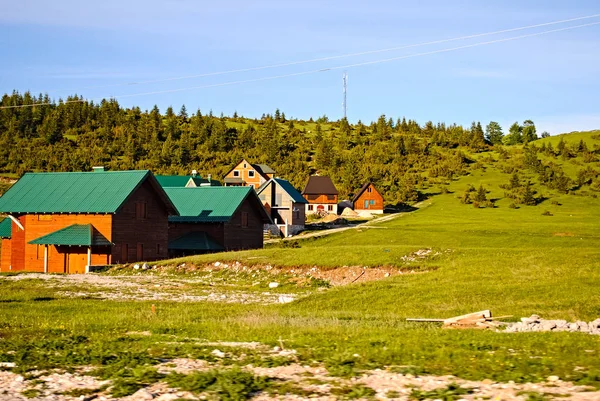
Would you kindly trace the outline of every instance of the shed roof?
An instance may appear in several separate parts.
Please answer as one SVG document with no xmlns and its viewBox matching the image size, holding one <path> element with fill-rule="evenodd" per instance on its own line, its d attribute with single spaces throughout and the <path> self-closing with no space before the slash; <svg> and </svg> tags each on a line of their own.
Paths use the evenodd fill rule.
<svg viewBox="0 0 600 401">
<path fill-rule="evenodd" d="M 252 187 L 223 187 L 218 186 L 214 187 L 165 188 L 165 191 L 179 212 L 179 216 L 169 216 L 169 222 L 196 222 L 201 223 L 216 222 L 228 222 L 241 205 L 248 197 L 255 198 L 257 205 L 264 215 L 263 217 L 267 222 L 269 218 L 257 197 Z"/>
<path fill-rule="evenodd" d="M 0 199 L 0 212 L 9 213 L 116 213 L 129 197 L 145 180 L 149 180 L 154 189 L 165 204 L 170 213 L 176 213 L 176 210 L 150 171 L 146 170 L 137 171 L 111 171 L 75 172 L 27 173 L 10 188 Z"/>
<path fill-rule="evenodd" d="M 370 186 L 373 185 L 373 188 L 378 192 L 374 185 L 370 182 L 368 182 L 364 184 L 354 196 L 352 200 L 352 203 L 355 203 L 366 189 Z"/>
<path fill-rule="evenodd" d="M 38 238 L 29 242 L 29 244 L 46 245 L 79 246 L 110 246 L 113 244 L 105 238 L 92 224 L 74 224 Z"/>
<path fill-rule="evenodd" d="M 326 176 L 311 176 L 308 181 L 302 193 L 302 194 L 319 195 L 337 195 L 338 192 L 330 177 Z"/>
<path fill-rule="evenodd" d="M 0 221 L 0 238 L 10 239 L 12 236 L 12 222 L 10 218 L 4 218 L 4 219 Z"/>
<path fill-rule="evenodd" d="M 293 202 L 307 204 L 308 202 L 300 193 L 289 181 L 279 178 L 273 178 L 266 182 L 257 189 L 257 195 L 263 192 L 265 188 L 266 188 L 273 183 L 280 186 L 288 195 L 292 198 Z"/>
<path fill-rule="evenodd" d="M 204 232 L 191 232 L 169 242 L 168 246 L 169 250 L 182 250 L 205 251 L 223 251 L 225 248 L 215 241 L 211 236 Z"/>
</svg>

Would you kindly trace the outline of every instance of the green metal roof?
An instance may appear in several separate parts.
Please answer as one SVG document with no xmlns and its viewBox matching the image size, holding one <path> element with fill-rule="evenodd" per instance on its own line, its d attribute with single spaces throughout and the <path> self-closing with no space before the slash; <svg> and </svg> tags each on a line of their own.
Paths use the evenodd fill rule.
<svg viewBox="0 0 600 401">
<path fill-rule="evenodd" d="M 139 171 L 108 171 L 86 172 L 36 173 L 27 173 L 8 190 L 0 199 L 0 212 L 9 213 L 115 213 L 135 189 L 148 177 L 152 177 L 152 173 L 146 169 Z M 159 185 L 152 180 L 154 187 L 171 210 L 172 206 L 162 191 Z"/>
<path fill-rule="evenodd" d="M 224 247 L 211 238 L 211 236 L 204 232 L 190 232 L 174 240 L 169 242 L 168 246 L 169 250 L 182 250 L 205 251 L 223 251 Z"/>
<path fill-rule="evenodd" d="M 237 209 L 248 196 L 253 193 L 252 187 L 190 187 L 186 188 L 165 188 L 165 191 L 179 212 L 179 216 L 169 216 L 169 222 L 226 222 L 230 220 Z"/>
<path fill-rule="evenodd" d="M 4 219 L 0 221 L 0 238 L 4 238 L 9 239 L 12 237 L 12 222 L 10 218 L 4 218 Z"/>
<path fill-rule="evenodd" d="M 74 224 L 33 240 L 28 244 L 47 245 L 80 246 L 112 246 L 111 242 L 106 239 L 103 235 L 90 224 L 86 224 L 82 225 L 78 224 Z"/>
<path fill-rule="evenodd" d="M 168 187 L 185 187 L 188 182 L 190 178 L 189 176 L 166 175 L 156 175 L 155 177 L 159 183 L 163 188 Z"/>
</svg>

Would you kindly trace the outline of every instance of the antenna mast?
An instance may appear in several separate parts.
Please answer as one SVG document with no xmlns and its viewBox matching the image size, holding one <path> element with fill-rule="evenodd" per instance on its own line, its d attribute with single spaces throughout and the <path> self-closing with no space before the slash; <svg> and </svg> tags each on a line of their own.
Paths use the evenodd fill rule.
<svg viewBox="0 0 600 401">
<path fill-rule="evenodd" d="M 343 75 L 343 113 L 345 120 L 347 117 L 347 85 L 348 77 L 347 72 L 344 72 Z"/>
</svg>

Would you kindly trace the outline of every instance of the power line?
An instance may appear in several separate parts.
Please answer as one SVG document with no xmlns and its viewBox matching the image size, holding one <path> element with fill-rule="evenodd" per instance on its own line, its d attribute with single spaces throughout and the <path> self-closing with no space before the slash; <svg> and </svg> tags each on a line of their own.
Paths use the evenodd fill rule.
<svg viewBox="0 0 600 401">
<path fill-rule="evenodd" d="M 353 68 L 412 58 L 444 53 L 488 45 L 533 37 L 592 26 L 600 25 L 600 22 L 590 23 L 534 33 L 507 38 L 498 39 L 490 41 L 482 42 L 450 48 L 395 57 L 326 68 L 272 76 L 243 80 L 232 81 L 205 85 L 165 90 L 120 95 L 110 97 L 113 99 L 117 99 L 171 93 L 179 92 L 197 89 L 203 89 L 272 80 L 314 74 L 334 70 Z M 7 106 L 0 106 L 0 109 L 7 109 L 51 105 L 55 103 L 36 103 L 38 104 Z M 79 100 L 66 101 L 62 103 L 79 103 L 89 101 L 84 99 L 77 99 Z M 99 97 L 88 100 L 101 100 L 105 98 Z"/>
<path fill-rule="evenodd" d="M 585 16 L 555 21 L 514 28 L 505 29 L 497 31 L 475 34 L 453 38 L 424 42 L 381 49 L 318 58 L 254 67 L 213 72 L 150 80 L 134 82 L 92 86 L 84 87 L 77 89 L 61 89 L 61 91 L 68 91 L 75 92 L 79 90 L 129 86 L 150 84 L 214 76 L 271 69 L 319 62 L 381 53 L 432 45 L 464 40 L 513 32 L 547 26 L 554 25 L 600 17 L 599 14 Z"/>
</svg>

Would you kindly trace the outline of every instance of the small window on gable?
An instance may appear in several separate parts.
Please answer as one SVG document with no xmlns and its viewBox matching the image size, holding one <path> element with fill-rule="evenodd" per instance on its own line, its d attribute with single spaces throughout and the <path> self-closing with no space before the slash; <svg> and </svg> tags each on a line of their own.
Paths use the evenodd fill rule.
<svg viewBox="0 0 600 401">
<path fill-rule="evenodd" d="M 248 227 L 248 213 L 246 212 L 242 212 L 241 217 L 241 224 L 242 228 L 244 228 Z"/>
<path fill-rule="evenodd" d="M 145 202 L 136 202 L 136 219 L 139 220 L 147 219 L 147 203 Z"/>
<path fill-rule="evenodd" d="M 372 188 L 370 187 L 368 187 L 367 192 L 370 193 L 372 192 Z"/>
<path fill-rule="evenodd" d="M 240 177 L 240 171 L 236 170 L 233 171 L 233 176 L 236 177 Z"/>
<path fill-rule="evenodd" d="M 245 169 L 247 168 L 247 164 L 245 162 L 243 165 L 244 170 Z"/>
<path fill-rule="evenodd" d="M 255 176 L 255 171 L 253 170 L 249 170 L 248 173 L 249 178 L 254 178 Z"/>
</svg>

